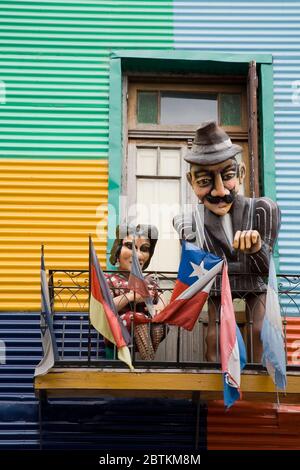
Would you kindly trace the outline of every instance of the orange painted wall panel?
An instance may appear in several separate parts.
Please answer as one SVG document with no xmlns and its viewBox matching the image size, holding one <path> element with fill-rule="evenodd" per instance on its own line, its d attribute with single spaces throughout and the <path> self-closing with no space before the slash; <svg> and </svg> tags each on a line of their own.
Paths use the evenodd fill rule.
<svg viewBox="0 0 300 470">
<path fill-rule="evenodd" d="M 279 405 L 253 402 L 241 401 L 237 403 L 226 412 L 222 401 L 212 401 L 208 403 L 207 428 L 207 449 L 212 450 L 284 450 L 300 449 L 300 406 L 294 405 Z"/>
<path fill-rule="evenodd" d="M 88 234 L 92 234 L 101 264 L 105 268 L 106 258 L 106 236 L 102 240 L 96 239 L 96 228 L 99 221 L 99 206 L 107 204 L 108 188 L 108 160 L 32 160 L 0 159 L 0 311 L 24 311 L 40 309 L 40 246 L 44 244 L 45 252 L 46 269 L 88 269 Z"/>
</svg>

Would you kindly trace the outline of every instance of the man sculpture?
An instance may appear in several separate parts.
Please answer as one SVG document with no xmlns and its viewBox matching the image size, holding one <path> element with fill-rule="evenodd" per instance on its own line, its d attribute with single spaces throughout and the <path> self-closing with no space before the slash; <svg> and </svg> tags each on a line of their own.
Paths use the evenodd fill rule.
<svg viewBox="0 0 300 470">
<path fill-rule="evenodd" d="M 244 297 L 246 304 L 246 312 L 251 326 L 251 362 L 260 362 L 262 351 L 260 335 L 264 315 L 266 286 L 261 276 L 268 275 L 269 259 L 280 227 L 280 211 L 276 203 L 266 197 L 250 198 L 237 194 L 245 176 L 245 164 L 237 162 L 236 155 L 242 152 L 242 148 L 232 143 L 225 131 L 214 122 L 207 122 L 197 129 L 191 150 L 184 159 L 191 164 L 187 179 L 199 201 L 195 210 L 190 214 L 183 214 L 175 217 L 173 223 L 181 238 L 195 244 L 207 251 L 226 259 L 228 264 L 228 270 L 233 297 Z M 208 325 L 206 341 L 206 359 L 215 363 L 217 356 L 217 332 L 216 328 L 220 306 L 220 280 L 217 280 L 215 287 L 211 294 L 208 306 Z"/>
</svg>

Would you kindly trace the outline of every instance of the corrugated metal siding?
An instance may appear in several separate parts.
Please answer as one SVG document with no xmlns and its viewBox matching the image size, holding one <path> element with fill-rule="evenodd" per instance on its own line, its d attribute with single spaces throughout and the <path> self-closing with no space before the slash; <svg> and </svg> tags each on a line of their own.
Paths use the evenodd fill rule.
<svg viewBox="0 0 300 470">
<path fill-rule="evenodd" d="M 255 0 L 251 2 L 238 0 L 234 1 L 222 0 L 209 2 L 198 0 L 193 1 L 174 1 L 174 39 L 176 48 L 197 49 L 205 51 L 261 53 L 266 52 L 273 54 L 274 60 L 275 139 L 276 179 L 277 198 L 283 213 L 282 227 L 279 239 L 280 261 L 280 272 L 300 273 L 300 156 L 299 152 L 300 140 L 300 37 L 300 1 L 287 1 L 273 0 L 265 1 Z M 289 307 L 289 314 L 297 314 L 297 308 L 293 311 Z"/>
<path fill-rule="evenodd" d="M 40 324 L 40 314 L 36 312 L 17 313 L 5 312 L 0 312 L 0 336 L 1 340 L 5 345 L 5 355 L 0 365 L 0 403 L 17 401 L 18 402 L 26 401 L 28 403 L 36 403 L 33 385 L 33 375 L 35 367 L 42 357 L 42 350 Z"/>
<path fill-rule="evenodd" d="M 86 400 L 78 404 L 73 400 L 66 400 L 60 405 L 52 405 L 46 410 L 44 428 L 44 449 L 93 449 L 102 455 L 110 451 L 113 455 L 119 451 L 160 454 L 189 453 L 195 452 L 196 406 L 189 400 L 164 399 L 120 398 L 102 398 L 91 404 Z M 201 406 L 201 421 L 199 427 L 200 436 L 205 435 L 206 415 L 206 410 Z M 205 445 L 200 439 L 198 451 L 205 450 Z"/>
<path fill-rule="evenodd" d="M 100 220 L 97 208 L 107 204 L 108 169 L 106 160 L 50 160 L 38 161 L 9 159 L 9 160 L 0 159 L 0 279 L 0 310 L 38 310 L 40 306 L 40 282 L 39 278 L 40 262 L 40 245 L 45 244 L 45 257 L 47 269 L 88 269 L 88 234 L 93 235 L 102 265 L 105 266 L 105 258 L 106 240 L 98 241 L 95 235 L 97 224 Z"/>
<path fill-rule="evenodd" d="M 95 232 L 97 220 L 95 211 L 98 205 L 107 202 L 108 116 L 109 106 L 109 53 L 114 48 L 157 49 L 173 46 L 172 1 L 154 0 L 150 1 L 80 0 L 14 0 L 0 2 L 0 51 L 1 55 L 0 96 L 0 188 L 1 193 L 0 232 L 0 310 L 26 310 L 39 308 L 39 257 L 40 243 L 45 243 L 47 268 L 87 268 L 87 236 Z M 99 247 L 103 264 L 105 246 Z"/>
<path fill-rule="evenodd" d="M 108 130 L 109 56 L 110 50 L 117 48 L 156 49 L 173 46 L 172 23 L 172 1 L 155 0 L 142 2 L 133 0 L 122 1 L 110 0 L 42 0 L 1 1 L 0 28 L 1 73 L 0 78 L 6 84 L 6 103 L 1 105 L 1 139 L 0 157 L 74 159 L 107 158 L 108 146 Z"/>
<path fill-rule="evenodd" d="M 238 402 L 229 410 L 225 412 L 223 402 L 208 402 L 207 429 L 207 446 L 208 450 L 295 450 L 300 448 L 300 406 L 290 405 L 282 405 L 277 409 L 277 405 L 260 403 Z"/>
<path fill-rule="evenodd" d="M 43 445 L 44 449 L 94 449 L 101 453 L 120 450 L 126 451 L 179 452 L 193 452 L 195 447 L 197 406 L 191 400 L 157 399 L 101 398 L 85 399 L 68 398 L 57 400 L 50 400 L 50 404 L 44 408 Z M 39 449 L 38 403 L 34 396 L 33 381 L 34 366 L 39 362 L 42 352 L 38 313 L 30 312 L 22 313 L 0 312 L 0 338 L 6 343 L 6 364 L 0 363 L 0 450 L 25 449 Z M 78 336 L 80 332 L 80 314 L 66 312 L 55 317 L 55 332 L 60 346 L 63 333 L 63 317 L 67 316 L 66 329 L 63 334 L 68 344 L 68 356 L 79 359 Z M 199 451 L 206 448 L 206 406 L 201 404 L 199 430 Z M 82 334 L 86 337 L 88 328 L 87 315 L 84 315 L 85 319 Z"/>
<path fill-rule="evenodd" d="M 290 317 L 290 318 L 286 318 L 287 322 L 286 327 L 286 331 L 287 353 L 287 360 L 288 364 L 300 366 L 300 317 Z"/>
</svg>

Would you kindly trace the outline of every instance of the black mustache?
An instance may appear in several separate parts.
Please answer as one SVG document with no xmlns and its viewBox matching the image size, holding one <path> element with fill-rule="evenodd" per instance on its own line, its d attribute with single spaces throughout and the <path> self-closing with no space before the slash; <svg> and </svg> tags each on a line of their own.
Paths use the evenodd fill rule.
<svg viewBox="0 0 300 470">
<path fill-rule="evenodd" d="M 234 201 L 236 194 L 233 192 L 231 192 L 231 193 L 222 197 L 218 196 L 215 197 L 209 194 L 210 195 L 205 196 L 205 198 L 208 202 L 213 204 L 217 204 L 221 202 L 225 202 L 227 204 L 231 203 Z"/>
</svg>

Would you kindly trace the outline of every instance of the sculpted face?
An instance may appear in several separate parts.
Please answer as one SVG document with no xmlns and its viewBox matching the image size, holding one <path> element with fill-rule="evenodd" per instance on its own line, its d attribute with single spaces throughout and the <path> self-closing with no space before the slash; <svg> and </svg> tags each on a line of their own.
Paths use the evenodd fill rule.
<svg viewBox="0 0 300 470">
<path fill-rule="evenodd" d="M 239 190 L 239 187 L 245 176 L 245 167 L 243 163 L 238 165 L 235 159 L 231 158 L 221 163 L 214 165 L 191 165 L 190 171 L 187 175 L 187 178 L 193 189 L 195 194 L 199 200 L 203 202 L 204 206 L 212 212 L 219 216 L 222 216 L 228 213 L 231 207 L 235 197 Z"/>
<path fill-rule="evenodd" d="M 119 270 L 130 271 L 131 267 L 132 259 L 132 250 L 133 236 L 127 236 L 123 241 L 122 246 L 119 257 Z M 135 238 L 135 246 L 137 254 L 138 259 L 141 267 L 142 268 L 149 259 L 150 255 L 150 239 L 143 237 Z"/>
</svg>

